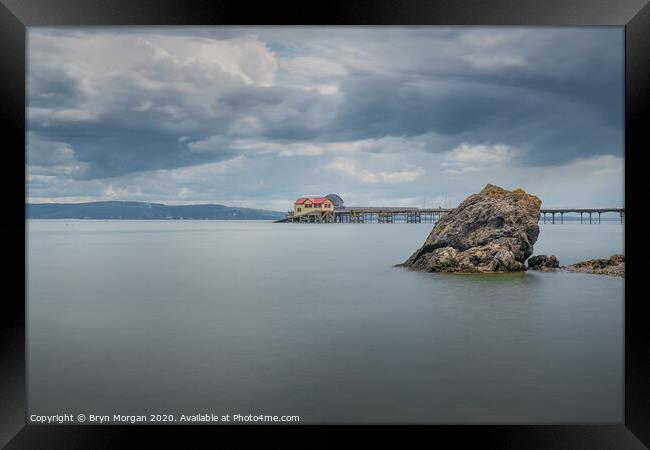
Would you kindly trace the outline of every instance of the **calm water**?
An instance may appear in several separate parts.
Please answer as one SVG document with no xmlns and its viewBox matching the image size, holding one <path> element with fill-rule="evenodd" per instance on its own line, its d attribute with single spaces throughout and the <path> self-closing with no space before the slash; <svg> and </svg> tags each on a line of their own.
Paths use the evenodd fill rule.
<svg viewBox="0 0 650 450">
<path fill-rule="evenodd" d="M 208 221 L 28 221 L 28 357 L 29 409 L 32 414 L 73 413 L 100 414 L 195 413 L 300 415 L 303 423 L 420 422 L 424 423 L 623 422 L 623 279 L 566 273 L 530 273 L 476 276 L 415 273 L 393 267 L 421 245 L 431 228 L 430 224 L 359 225 L 355 224 L 274 224 L 262 222 Z M 616 222 L 598 225 L 543 225 L 535 253 L 555 253 L 563 264 L 623 252 L 623 227 Z"/>
</svg>

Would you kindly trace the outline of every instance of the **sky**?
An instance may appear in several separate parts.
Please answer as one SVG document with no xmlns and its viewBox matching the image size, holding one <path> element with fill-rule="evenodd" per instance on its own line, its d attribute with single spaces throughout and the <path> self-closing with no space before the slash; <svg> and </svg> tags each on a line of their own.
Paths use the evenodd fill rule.
<svg viewBox="0 0 650 450">
<path fill-rule="evenodd" d="M 28 28 L 27 201 L 35 203 L 128 200 L 174 204 L 211 203 L 287 211 L 297 197 L 339 193 L 348 206 L 389 206 L 452 207 L 490 182 L 509 189 L 521 188 L 541 198 L 544 206 L 589 207 L 623 206 L 624 126 L 624 32 L 622 27 L 547 28 L 451 27 L 170 27 Z"/>
</svg>

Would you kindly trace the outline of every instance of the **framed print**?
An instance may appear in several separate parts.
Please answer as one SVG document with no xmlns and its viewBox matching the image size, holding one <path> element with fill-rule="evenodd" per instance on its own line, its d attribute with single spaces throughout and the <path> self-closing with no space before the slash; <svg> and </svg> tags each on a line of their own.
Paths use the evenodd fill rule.
<svg viewBox="0 0 650 450">
<path fill-rule="evenodd" d="M 650 443 L 649 362 L 646 301 L 640 284 L 642 187 L 635 183 L 647 142 L 650 8 L 645 1 L 497 2 L 359 1 L 307 6 L 292 2 L 255 5 L 225 1 L 0 1 L 0 53 L 7 164 L 2 181 L 8 204 L 3 226 L 9 245 L 2 345 L 2 444 L 8 448 L 111 448 L 160 442 L 180 446 L 192 440 L 252 437 L 311 440 L 311 433 L 339 442 L 341 430 L 397 440 L 416 435 L 493 448 L 645 448 Z"/>
</svg>

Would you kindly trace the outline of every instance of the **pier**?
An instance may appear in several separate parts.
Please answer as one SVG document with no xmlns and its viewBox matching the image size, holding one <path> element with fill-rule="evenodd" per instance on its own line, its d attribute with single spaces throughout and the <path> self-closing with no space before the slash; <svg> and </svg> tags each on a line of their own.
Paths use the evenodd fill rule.
<svg viewBox="0 0 650 450">
<path fill-rule="evenodd" d="M 540 215 L 542 223 L 547 223 L 547 215 L 550 216 L 548 222 L 555 225 L 556 215 L 559 215 L 559 223 L 563 224 L 564 218 L 564 214 L 571 213 L 580 214 L 580 223 L 596 223 L 601 224 L 601 214 L 606 213 L 617 213 L 620 218 L 620 222 L 623 223 L 625 215 L 625 208 L 544 208 L 540 211 Z"/>
<path fill-rule="evenodd" d="M 292 211 L 288 212 L 286 217 L 275 222 L 287 223 L 435 223 L 446 214 L 453 210 L 453 208 L 428 208 L 406 207 L 336 207 L 332 210 L 316 209 L 307 213 L 295 216 Z M 554 208 L 541 208 L 539 222 L 546 224 L 564 223 L 565 214 L 573 214 L 580 215 L 580 224 L 601 224 L 601 214 L 608 213 L 619 214 L 620 223 L 623 223 L 625 216 L 625 208 Z"/>
</svg>

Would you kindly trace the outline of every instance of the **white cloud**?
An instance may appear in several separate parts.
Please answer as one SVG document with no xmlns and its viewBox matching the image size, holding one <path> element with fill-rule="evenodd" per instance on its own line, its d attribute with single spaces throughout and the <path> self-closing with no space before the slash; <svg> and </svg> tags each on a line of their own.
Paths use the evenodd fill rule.
<svg viewBox="0 0 650 450">
<path fill-rule="evenodd" d="M 120 199 L 127 198 L 130 194 L 128 187 L 118 186 L 114 186 L 113 184 L 109 184 L 102 192 L 103 196 L 108 199 Z"/>
<path fill-rule="evenodd" d="M 205 139 L 200 140 L 188 143 L 188 147 L 191 152 L 196 153 L 217 153 L 221 152 L 226 148 L 230 146 L 230 141 L 223 136 L 218 135 L 216 136 L 211 136 Z"/>
<path fill-rule="evenodd" d="M 371 184 L 379 183 L 396 184 L 413 182 L 425 172 L 421 167 L 396 171 L 371 171 L 367 169 L 361 169 L 351 160 L 344 158 L 336 158 L 326 166 L 326 169 L 351 177 L 356 178 L 364 183 Z"/>
<path fill-rule="evenodd" d="M 454 206 L 470 193 L 477 192 L 488 183 L 495 184 L 508 189 L 522 188 L 527 192 L 537 195 L 542 201 L 544 206 L 565 207 L 616 207 L 624 204 L 624 158 L 611 155 L 602 155 L 576 159 L 565 164 L 549 166 L 515 166 L 510 162 L 490 165 L 490 170 L 465 171 L 448 178 L 445 183 L 446 189 L 457 191 L 450 196 L 450 203 Z"/>
<path fill-rule="evenodd" d="M 30 120 L 41 122 L 44 126 L 48 126 L 53 122 L 61 121 L 74 122 L 96 121 L 98 118 L 96 111 L 74 108 L 47 108 L 31 107 L 27 109 Z"/>
<path fill-rule="evenodd" d="M 468 62 L 473 66 L 480 69 L 486 69 L 490 70 L 508 68 L 513 68 L 524 67 L 527 65 L 527 61 L 520 55 L 506 55 L 508 54 L 499 55 L 480 53 L 475 54 L 469 54 L 461 56 L 462 59 Z"/>
<path fill-rule="evenodd" d="M 338 158 L 327 164 L 326 168 L 341 174 L 344 174 L 349 176 L 356 177 L 359 175 L 359 172 L 352 161 L 342 158 Z"/>
<path fill-rule="evenodd" d="M 286 146 L 278 151 L 278 156 L 282 157 L 295 156 L 316 156 L 321 155 L 325 152 L 322 146 L 306 143 L 308 144 L 291 144 Z"/>
<path fill-rule="evenodd" d="M 231 139 L 222 135 L 216 135 L 200 140 L 188 143 L 188 147 L 192 153 L 222 153 L 225 149 L 248 154 L 275 154 L 281 157 L 300 156 L 318 156 L 326 154 L 392 153 L 400 153 L 407 149 L 412 152 L 421 151 L 427 151 L 429 136 L 401 137 L 387 136 L 376 139 L 372 138 L 356 140 L 327 142 L 300 141 L 296 142 L 282 142 L 270 140 L 250 139 Z"/>
<path fill-rule="evenodd" d="M 519 69 L 526 67 L 529 63 L 525 55 L 530 37 L 530 31 L 521 29 L 505 32 L 493 29 L 474 29 L 462 34 L 459 39 L 458 51 L 460 60 L 467 62 L 472 67 L 476 69 L 490 71 L 498 70 Z"/>
<path fill-rule="evenodd" d="M 272 159 L 241 155 L 231 160 L 168 170 L 160 170 L 103 180 L 70 180 L 57 176 L 31 172 L 29 176 L 29 200 L 34 201 L 59 201 L 67 202 L 118 199 L 167 203 L 216 203 L 264 208 L 282 211 L 288 209 L 295 198 L 305 195 L 321 195 L 332 192 L 341 194 L 348 205 L 376 206 L 383 205 L 434 206 L 453 207 L 468 195 L 481 189 L 489 182 L 508 189 L 521 188 L 540 197 L 546 206 L 618 206 L 623 204 L 623 158 L 612 156 L 601 156 L 578 159 L 564 165 L 532 167 L 516 167 L 511 162 L 495 166 L 490 170 L 463 173 L 453 177 L 435 176 L 445 169 L 440 164 L 441 155 L 429 154 L 404 161 L 402 155 L 383 154 L 351 154 L 335 157 L 321 166 L 313 164 L 320 160 L 309 158 L 286 158 L 281 166 L 274 165 Z"/>
<path fill-rule="evenodd" d="M 27 181 L 31 183 L 46 183 L 55 181 L 57 177 L 53 175 L 46 175 L 28 174 L 27 177 Z"/>
<path fill-rule="evenodd" d="M 496 166 L 506 164 L 512 159 L 516 152 L 509 146 L 501 144 L 490 145 L 482 144 L 472 144 L 464 143 L 459 146 L 447 152 L 442 155 L 442 166 L 447 167 L 442 173 L 453 176 L 470 172 L 489 170 Z"/>
<path fill-rule="evenodd" d="M 62 196 L 30 196 L 28 199 L 29 202 L 34 203 L 76 203 L 93 202 L 98 201 L 104 199 L 97 196 L 91 195 L 64 195 Z"/>
<path fill-rule="evenodd" d="M 246 160 L 245 156 L 241 155 L 232 159 L 226 161 L 209 163 L 172 169 L 153 171 L 145 175 L 139 175 L 135 177 L 139 182 L 151 177 L 158 180 L 170 179 L 179 182 L 185 181 L 186 182 L 203 183 L 212 181 L 215 182 L 217 177 L 227 174 L 234 174 L 244 166 Z"/>
<path fill-rule="evenodd" d="M 346 75 L 348 71 L 339 63 L 335 61 L 321 57 L 308 56 L 285 57 L 281 62 L 281 67 L 290 74 L 297 75 L 307 78 L 313 78 L 317 77 L 321 79 L 329 80 Z"/>
<path fill-rule="evenodd" d="M 190 189 L 186 187 L 183 187 L 178 190 L 178 197 L 185 198 L 186 198 L 193 194 L 193 191 Z"/>
</svg>

